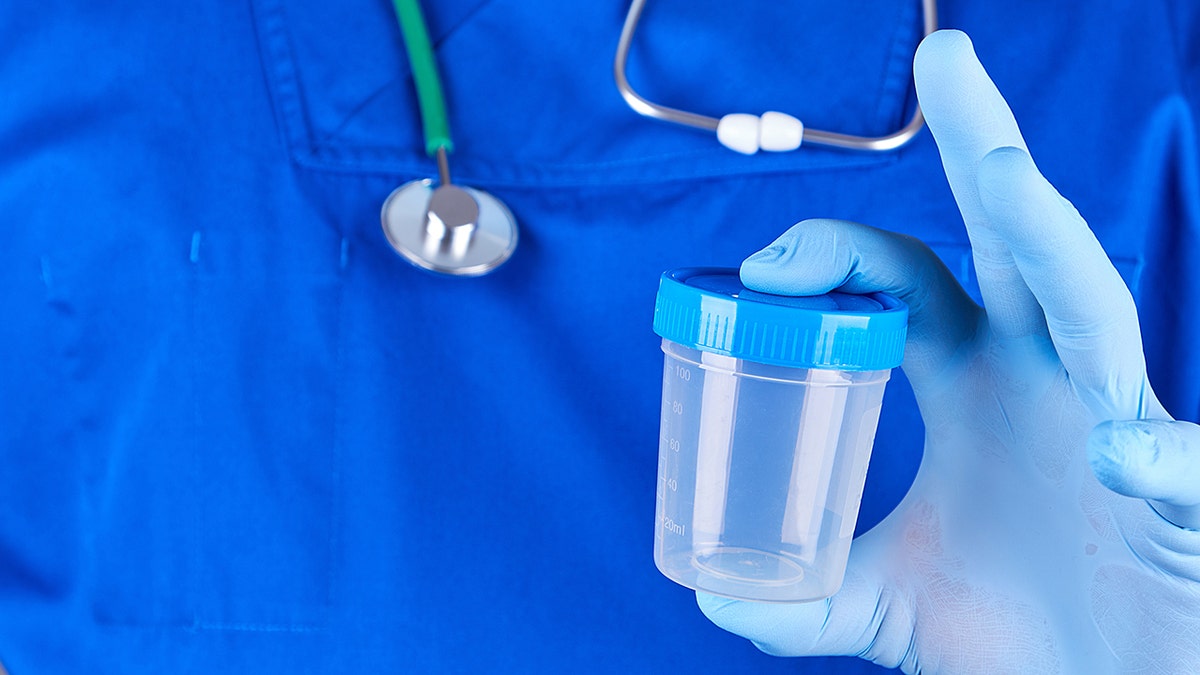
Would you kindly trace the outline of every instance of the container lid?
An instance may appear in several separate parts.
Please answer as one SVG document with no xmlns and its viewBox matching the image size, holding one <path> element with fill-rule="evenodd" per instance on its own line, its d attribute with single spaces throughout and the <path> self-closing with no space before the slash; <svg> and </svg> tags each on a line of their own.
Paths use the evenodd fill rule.
<svg viewBox="0 0 1200 675">
<path fill-rule="evenodd" d="M 654 330 L 659 336 L 687 347 L 773 365 L 853 371 L 887 370 L 901 365 L 906 334 L 908 308 L 902 301 L 882 292 L 860 295 L 832 292 L 817 296 L 784 296 L 755 292 L 744 287 L 735 268 L 695 268 L 672 269 L 662 275 L 655 308 Z"/>
</svg>

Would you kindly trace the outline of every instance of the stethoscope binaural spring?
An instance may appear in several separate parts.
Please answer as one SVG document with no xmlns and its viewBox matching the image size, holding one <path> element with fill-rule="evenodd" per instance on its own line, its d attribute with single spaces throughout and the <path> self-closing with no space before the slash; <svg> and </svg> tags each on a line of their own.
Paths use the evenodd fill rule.
<svg viewBox="0 0 1200 675">
<path fill-rule="evenodd" d="M 801 142 L 853 150 L 880 152 L 894 150 L 908 143 L 925 125 L 919 105 L 907 125 L 894 133 L 879 137 L 866 137 L 807 128 L 798 119 L 784 113 L 771 111 L 759 116 L 743 113 L 733 113 L 717 118 L 653 103 L 635 91 L 629 83 L 625 71 L 629 52 L 646 0 L 632 0 L 621 33 L 613 66 L 617 87 L 627 104 L 640 115 L 682 125 L 715 132 L 723 145 L 744 154 L 753 154 L 759 150 L 774 151 L 788 151 L 798 148 Z M 937 0 L 922 0 L 923 22 L 923 36 L 937 30 Z"/>
</svg>

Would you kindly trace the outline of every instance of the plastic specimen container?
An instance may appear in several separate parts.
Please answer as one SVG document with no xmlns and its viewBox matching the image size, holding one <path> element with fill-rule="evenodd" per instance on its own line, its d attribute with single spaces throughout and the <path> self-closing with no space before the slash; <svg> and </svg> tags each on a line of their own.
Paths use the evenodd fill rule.
<svg viewBox="0 0 1200 675">
<path fill-rule="evenodd" d="M 664 361 L 654 558 L 662 574 L 686 587 L 733 598 L 773 602 L 804 602 L 829 597 L 841 587 L 887 380 L 902 359 L 908 307 L 887 294 L 853 295 L 835 292 L 809 297 L 778 296 L 746 290 L 733 268 L 684 268 L 663 274 L 655 307 L 654 330 L 662 339 Z"/>
</svg>

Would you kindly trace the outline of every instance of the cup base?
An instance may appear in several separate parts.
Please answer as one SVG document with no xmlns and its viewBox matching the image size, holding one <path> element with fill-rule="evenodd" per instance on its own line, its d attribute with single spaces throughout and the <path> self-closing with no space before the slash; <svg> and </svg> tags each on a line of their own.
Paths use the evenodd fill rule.
<svg viewBox="0 0 1200 675">
<path fill-rule="evenodd" d="M 709 551 L 700 553 L 692 559 L 692 565 L 701 573 L 716 578 L 759 585 L 789 585 L 802 581 L 805 575 L 805 569 L 795 562 L 781 555 L 747 548 L 731 547 L 720 547 Z"/>
<path fill-rule="evenodd" d="M 739 600 L 774 603 L 793 603 L 820 600 L 833 595 L 841 584 L 845 566 L 836 565 L 836 560 L 845 560 L 850 539 L 836 541 L 835 549 L 819 552 L 818 558 L 826 565 L 833 564 L 834 569 L 823 569 L 795 556 L 747 547 L 727 546 L 712 543 L 670 553 L 660 548 L 656 551 L 655 562 L 659 570 L 670 579 L 690 589 Z"/>
</svg>

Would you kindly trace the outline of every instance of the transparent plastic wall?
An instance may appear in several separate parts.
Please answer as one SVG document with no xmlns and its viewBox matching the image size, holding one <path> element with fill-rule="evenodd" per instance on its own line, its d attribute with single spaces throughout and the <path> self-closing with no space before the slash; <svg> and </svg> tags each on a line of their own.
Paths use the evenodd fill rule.
<svg viewBox="0 0 1200 675">
<path fill-rule="evenodd" d="M 835 593 L 842 583 L 889 370 L 858 372 L 768 365 L 690 348 L 663 339 L 664 367 L 656 516 L 655 561 L 662 574 L 687 587 L 729 597 L 759 601 L 794 602 L 822 599 Z"/>
</svg>

